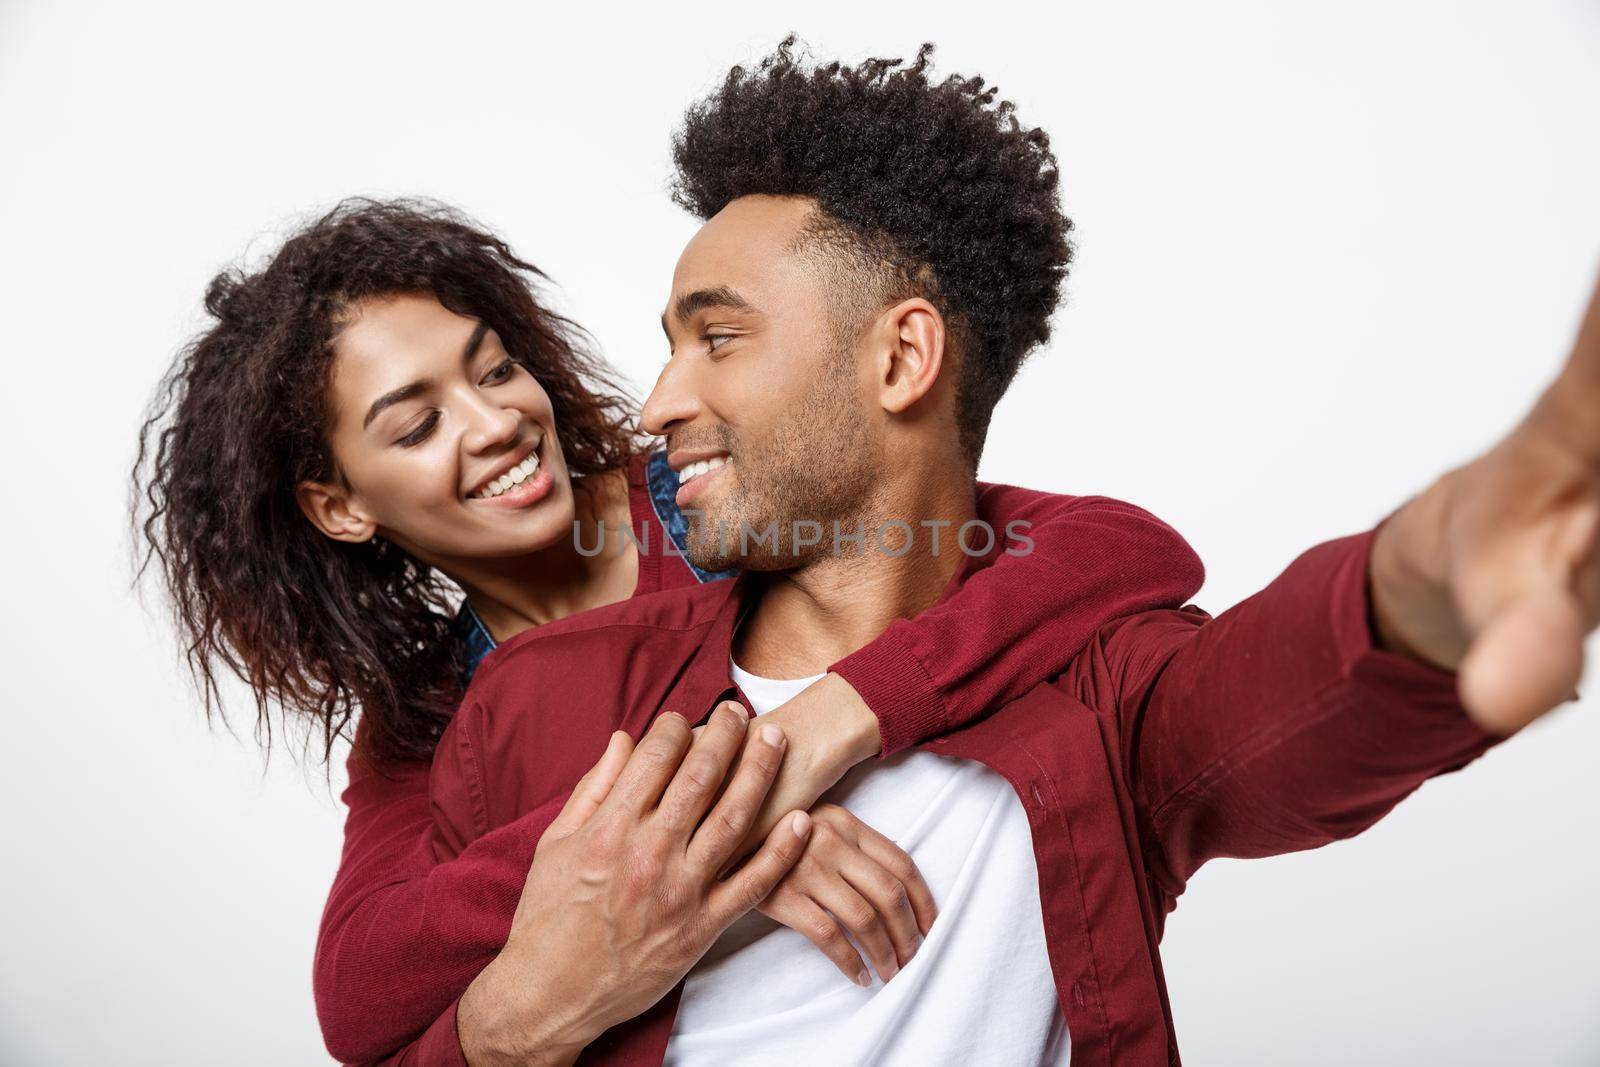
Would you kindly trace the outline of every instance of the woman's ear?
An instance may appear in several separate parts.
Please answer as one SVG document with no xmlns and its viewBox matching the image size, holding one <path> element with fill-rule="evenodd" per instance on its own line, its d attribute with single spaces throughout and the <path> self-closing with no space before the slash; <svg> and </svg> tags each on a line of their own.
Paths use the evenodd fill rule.
<svg viewBox="0 0 1600 1067">
<path fill-rule="evenodd" d="M 347 490 L 323 483 L 307 481 L 300 483 L 296 490 L 297 503 L 307 519 L 325 535 L 336 540 L 353 543 L 370 541 L 377 531 L 376 524 L 353 508 L 349 500 Z"/>
<path fill-rule="evenodd" d="M 901 414 L 931 392 L 939 381 L 945 356 L 945 327 L 939 311 L 926 300 L 919 297 L 905 300 L 885 312 L 883 320 L 889 342 L 879 383 L 880 401 L 885 411 Z"/>
</svg>

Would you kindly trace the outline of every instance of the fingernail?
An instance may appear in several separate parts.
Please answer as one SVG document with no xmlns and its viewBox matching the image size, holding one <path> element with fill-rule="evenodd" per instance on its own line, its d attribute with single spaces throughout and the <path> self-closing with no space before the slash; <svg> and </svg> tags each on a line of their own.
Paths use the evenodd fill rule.
<svg viewBox="0 0 1600 1067">
<path fill-rule="evenodd" d="M 803 837 L 808 831 L 811 824 L 811 820 L 808 813 L 802 811 L 795 814 L 792 820 L 792 829 L 797 837 Z"/>
<path fill-rule="evenodd" d="M 725 702 L 729 708 L 736 712 L 744 719 L 748 722 L 749 716 L 749 711 L 740 703 L 736 701 Z"/>
<path fill-rule="evenodd" d="M 858 973 L 855 979 L 856 983 L 862 987 L 870 987 L 871 983 L 871 979 L 869 973 L 864 969 Z"/>
<path fill-rule="evenodd" d="M 776 725 L 772 724 L 768 724 L 762 727 L 762 737 L 768 743 L 774 746 L 782 745 L 784 736 L 782 729 Z"/>
</svg>

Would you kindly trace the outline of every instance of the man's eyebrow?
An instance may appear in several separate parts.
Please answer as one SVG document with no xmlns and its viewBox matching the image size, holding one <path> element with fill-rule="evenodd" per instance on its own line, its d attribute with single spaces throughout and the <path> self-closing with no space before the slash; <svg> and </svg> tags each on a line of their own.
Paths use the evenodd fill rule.
<svg viewBox="0 0 1600 1067">
<path fill-rule="evenodd" d="M 382 411 L 393 405 L 412 398 L 424 391 L 431 383 L 425 380 L 414 382 L 384 394 L 375 400 L 366 413 L 363 423 L 363 429 L 367 428 Z M 470 362 L 475 355 L 490 327 L 487 322 L 480 320 L 464 346 L 462 356 L 463 363 Z"/>
<path fill-rule="evenodd" d="M 673 307 L 674 317 L 681 322 L 687 320 L 697 312 L 707 308 L 716 308 L 740 311 L 753 311 L 756 307 L 729 286 L 719 286 L 714 288 L 695 290 L 684 294 L 678 298 Z"/>
</svg>

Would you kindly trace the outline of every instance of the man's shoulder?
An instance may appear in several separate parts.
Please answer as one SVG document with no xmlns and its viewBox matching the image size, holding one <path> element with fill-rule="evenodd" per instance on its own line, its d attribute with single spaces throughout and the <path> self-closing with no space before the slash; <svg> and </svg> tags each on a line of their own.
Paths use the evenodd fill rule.
<svg viewBox="0 0 1600 1067">
<path fill-rule="evenodd" d="M 1152 511 L 1130 501 L 1103 494 L 1076 494 L 1058 493 L 1009 484 L 979 481 L 977 485 L 977 505 L 980 516 L 996 513 L 1012 513 L 1025 518 L 1040 518 L 1056 514 L 1093 515 L 1126 519 L 1129 525 L 1159 528 L 1178 540 L 1183 541 L 1175 528 Z"/>
<path fill-rule="evenodd" d="M 1179 606 L 1197 594 L 1206 582 L 1205 566 L 1198 553 L 1176 528 L 1150 510 L 1126 500 L 1102 494 L 1061 494 L 1000 483 L 978 482 L 977 517 L 996 531 L 992 544 L 1005 543 L 1010 554 L 1029 555 L 1037 548 L 1049 559 L 1067 560 L 1081 577 L 1087 568 L 1099 567 L 1123 576 L 1144 576 L 1160 594 L 1154 601 L 1163 606 Z"/>
</svg>

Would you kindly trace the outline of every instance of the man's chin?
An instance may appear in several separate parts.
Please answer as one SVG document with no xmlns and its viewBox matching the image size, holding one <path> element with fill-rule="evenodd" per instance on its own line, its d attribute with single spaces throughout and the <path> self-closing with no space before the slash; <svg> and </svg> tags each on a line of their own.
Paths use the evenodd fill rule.
<svg viewBox="0 0 1600 1067">
<path fill-rule="evenodd" d="M 792 563 L 778 559 L 760 543 L 741 546 L 737 531 L 731 531 L 719 541 L 714 523 L 708 528 L 690 528 L 683 553 L 686 559 L 702 570 L 714 572 L 732 570 L 779 570 Z"/>
<path fill-rule="evenodd" d="M 696 567 L 702 570 L 714 572 L 738 569 L 751 569 L 751 564 L 756 562 L 756 569 L 761 569 L 758 562 L 741 555 L 736 549 L 736 545 L 718 545 L 714 536 L 701 538 L 691 531 L 687 538 L 683 553 L 684 557 Z"/>
</svg>

